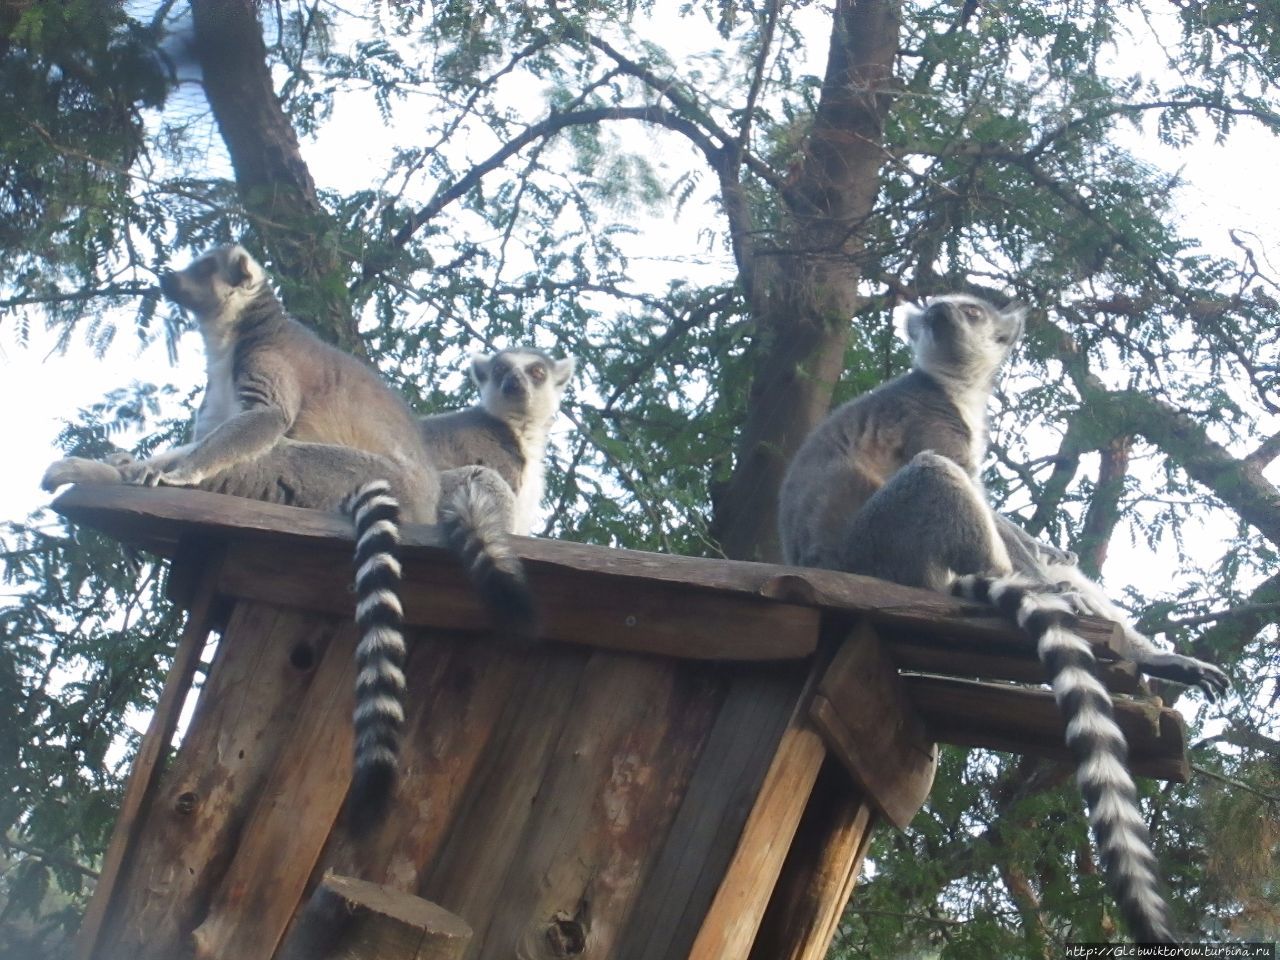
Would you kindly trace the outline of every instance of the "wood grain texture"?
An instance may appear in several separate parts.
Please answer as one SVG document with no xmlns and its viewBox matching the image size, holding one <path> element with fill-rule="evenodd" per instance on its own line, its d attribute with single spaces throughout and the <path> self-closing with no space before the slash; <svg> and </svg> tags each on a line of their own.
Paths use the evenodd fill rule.
<svg viewBox="0 0 1280 960">
<path fill-rule="evenodd" d="M 819 679 L 817 693 L 810 706 L 810 716 L 829 747 L 884 816 L 899 829 L 904 829 L 930 794 L 939 753 L 896 670 L 872 626 L 864 621 L 854 628 L 840 644 L 830 665 Z"/>
<path fill-rule="evenodd" d="M 191 721 L 172 766 L 159 785 L 146 823 L 136 838 L 127 879 L 104 932 L 101 956 L 153 960 L 166 960 L 186 952 L 188 935 L 202 917 L 212 889 L 226 867 L 246 818 L 281 750 L 290 747 L 289 736 L 302 698 L 335 630 L 331 623 L 257 604 L 240 604 L 227 625 Z"/>
<path fill-rule="evenodd" d="M 784 733 L 758 793 L 732 859 L 688 956 L 690 960 L 746 960 L 826 752 L 820 737 L 806 725 L 802 711 L 797 711 Z"/>
<path fill-rule="evenodd" d="M 643 581 L 820 609 L 865 614 L 878 624 L 909 627 L 918 635 L 985 637 L 1023 645 L 1031 658 L 1035 652 L 1014 626 L 981 607 L 939 594 L 841 572 L 737 561 L 704 559 L 583 545 L 561 541 L 515 537 L 512 544 L 536 579 L 546 570 L 570 584 L 578 576 L 617 578 L 630 584 Z M 166 555 L 171 555 L 181 534 L 198 534 L 219 539 L 278 545 L 289 542 L 313 548 L 351 541 L 349 523 L 338 515 L 189 490 L 119 486 L 74 486 L 58 497 L 52 507 L 73 520 Z M 404 555 L 410 563 L 451 568 L 454 563 L 435 527 L 407 524 L 403 532 Z M 1114 660 L 1114 625 L 1102 620 L 1082 617 L 1078 628 L 1103 659 Z"/>
<path fill-rule="evenodd" d="M 350 877 L 328 874 L 323 879 L 314 897 L 323 904 L 316 912 L 334 920 L 304 932 L 291 945 L 282 960 L 314 960 L 462 960 L 473 933 L 465 922 L 437 905 L 399 890 Z"/>
<path fill-rule="evenodd" d="M 421 895 L 467 920 L 476 934 L 467 956 L 474 957 L 488 935 L 488 926 L 496 910 L 504 881 L 532 815 L 556 744 L 573 715 L 578 686 L 589 655 L 575 650 L 561 650 L 535 659 L 514 689 L 474 777 L 471 789 L 421 887 Z"/>
<path fill-rule="evenodd" d="M 822 767 L 752 947 L 749 960 L 825 960 L 844 908 L 852 893 L 878 818 L 874 806 L 852 781 L 842 764 L 829 755 Z"/>
<path fill-rule="evenodd" d="M 81 924 L 75 944 L 75 956 L 82 959 L 95 956 L 104 921 L 112 909 L 112 903 L 120 892 L 117 881 L 128 869 L 128 860 L 133 854 L 138 836 L 148 816 L 163 757 L 172 740 L 210 629 L 209 621 L 215 601 L 215 587 L 222 551 L 215 551 L 208 558 L 195 590 L 193 604 L 174 653 L 174 658 L 148 728 L 143 737 L 133 765 L 94 892 Z"/>
<path fill-rule="evenodd" d="M 1006 684 L 989 684 L 949 678 L 907 675 L 903 677 L 911 698 L 933 735 L 946 742 L 1032 755 L 1072 762 L 1072 756 L 1064 743 L 1065 727 L 1050 690 Z M 1180 714 L 1157 701 L 1112 697 L 1116 720 L 1129 743 L 1130 769 L 1136 775 L 1185 783 L 1189 775 L 1185 726 Z"/>
<path fill-rule="evenodd" d="M 634 579 L 622 580 L 581 572 L 566 578 L 556 570 L 533 569 L 528 577 L 542 617 L 542 639 L 664 656 L 701 659 L 767 660 L 804 658 L 813 652 L 821 613 L 813 608 L 743 597 L 725 597 L 709 591 Z M 219 589 L 227 594 L 350 616 L 348 542 L 339 542 L 339 550 L 283 544 L 267 550 L 253 543 L 233 543 Z M 448 629 L 489 630 L 489 619 L 454 558 L 446 557 L 405 557 L 401 592 L 407 624 Z"/>
<path fill-rule="evenodd" d="M 804 691 L 810 670 L 801 665 L 782 664 L 769 667 L 746 665 L 725 669 L 726 691 L 670 829 L 666 833 L 619 943 L 616 960 L 658 960 L 687 956 L 739 848 L 745 825 Z"/>
<path fill-rule="evenodd" d="M 272 769 L 239 838 L 233 860 L 212 894 L 208 915 L 193 933 L 198 960 L 270 960 L 300 900 L 307 882 L 342 805 L 351 777 L 352 726 L 351 719 L 354 683 L 354 625 L 341 626 L 320 661 L 289 732 L 289 743 Z"/>
<path fill-rule="evenodd" d="M 514 955 L 528 960 L 555 960 L 569 956 L 603 960 L 614 956 L 622 929 L 654 860 L 659 839 L 667 832 L 703 744 L 718 699 L 717 685 L 699 677 L 679 676 L 691 666 L 638 657 L 595 654 L 584 669 L 570 720 L 553 750 L 527 825 L 494 906 L 495 910 L 477 955 L 485 960 L 506 960 Z"/>
</svg>

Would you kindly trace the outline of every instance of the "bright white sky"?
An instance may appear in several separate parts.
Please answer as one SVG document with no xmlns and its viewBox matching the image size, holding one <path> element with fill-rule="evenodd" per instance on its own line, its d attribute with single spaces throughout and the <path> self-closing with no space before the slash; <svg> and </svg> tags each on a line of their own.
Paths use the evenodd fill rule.
<svg viewBox="0 0 1280 960">
<path fill-rule="evenodd" d="M 12 467 L 0 475 L 0 519 L 19 519 L 50 500 L 37 486 L 45 466 L 59 455 L 53 444 L 63 421 L 74 418 L 76 410 L 99 400 L 107 391 L 136 379 L 175 382 L 183 395 L 204 380 L 198 338 L 188 333 L 180 343 L 178 367 L 169 369 L 163 344 L 156 343 L 140 353 L 135 339 L 123 332 L 103 359 L 94 358 L 78 341 L 64 356 L 52 353 L 54 338 L 35 329 L 29 346 L 18 344 L 13 317 L 0 319 L 0 409 L 12 411 L 3 434 Z M 1187 184 L 1178 195 L 1188 231 L 1213 252 L 1231 255 L 1230 228 L 1262 237 L 1258 250 L 1270 253 L 1271 265 L 1263 267 L 1274 276 L 1280 274 L 1280 189 L 1274 175 L 1276 140 L 1255 125 L 1242 123 L 1223 145 L 1206 141 L 1178 154 L 1135 134 L 1128 146 L 1155 166 L 1181 170 Z M 364 101 L 339 103 L 320 140 L 304 143 L 303 151 L 319 184 L 350 189 L 354 175 L 363 184 L 370 170 L 381 170 L 397 134 Z M 640 272 L 660 284 L 670 277 L 705 271 L 722 276 L 730 267 L 718 253 L 710 256 L 695 238 L 709 213 L 692 202 L 677 222 L 672 210 L 635 214 L 636 235 L 625 241 Z M 1108 578 L 1125 584 L 1137 569 L 1153 570 L 1152 559 L 1116 543 Z M 645 149 L 649 135 L 640 124 L 618 125 L 631 147 Z M 649 148 L 646 152 L 662 160 L 663 150 Z M 816 56 L 825 56 L 825 46 L 816 43 Z M 689 32 L 680 35 L 686 44 L 695 42 Z M 669 48 L 672 33 L 660 38 Z M 1155 563 L 1167 575 L 1168 563 Z"/>
</svg>

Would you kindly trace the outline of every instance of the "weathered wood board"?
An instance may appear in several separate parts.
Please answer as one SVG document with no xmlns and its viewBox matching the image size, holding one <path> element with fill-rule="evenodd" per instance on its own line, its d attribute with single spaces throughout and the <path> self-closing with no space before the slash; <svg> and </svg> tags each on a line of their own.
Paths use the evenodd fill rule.
<svg viewBox="0 0 1280 960">
<path fill-rule="evenodd" d="M 650 554 L 516 538 L 542 606 L 544 637 L 519 650 L 500 643 L 432 527 L 408 527 L 404 549 L 408 696 L 400 786 L 389 821 L 356 842 L 342 820 L 350 769 L 354 628 L 350 625 L 350 531 L 341 517 L 187 491 L 99 488 L 65 493 L 55 505 L 73 518 L 171 555 L 196 536 L 220 559 L 181 575 L 194 610 L 80 939 L 80 957 L 98 960 L 315 960 L 395 953 L 393 959 L 540 960 L 820 960 L 852 890 L 876 822 L 907 823 L 927 794 L 936 739 L 1063 758 L 1062 726 L 1026 639 L 988 611 L 931 593 L 838 573 Z M 1177 715 L 1154 700 L 1119 698 L 1116 709 L 1137 771 L 1177 779 L 1186 773 L 1185 734 Z M 162 761 L 205 636 L 224 607 L 231 612 L 189 728 L 167 770 Z M 1104 678 L 1113 691 L 1141 692 L 1132 669 L 1108 662 Z M 1083 630 L 1106 662 L 1111 625 L 1089 620 Z"/>
</svg>

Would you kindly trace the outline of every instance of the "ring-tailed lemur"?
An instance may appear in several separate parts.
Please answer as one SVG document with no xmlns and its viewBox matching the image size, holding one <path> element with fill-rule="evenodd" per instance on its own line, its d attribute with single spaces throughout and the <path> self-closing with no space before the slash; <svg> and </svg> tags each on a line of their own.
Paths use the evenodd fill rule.
<svg viewBox="0 0 1280 960">
<path fill-rule="evenodd" d="M 73 458 L 52 464 L 42 482 L 47 490 L 69 482 L 118 482 L 185 486 L 319 509 L 341 509 L 352 518 L 356 534 L 357 658 L 354 776 L 349 805 L 352 827 L 363 830 L 381 821 L 393 792 L 403 711 L 405 650 L 398 593 L 400 569 L 396 554 L 400 517 L 423 524 L 435 521 L 441 490 L 440 471 L 423 442 L 413 413 L 370 367 L 324 342 L 284 312 L 261 266 L 240 245 L 218 247 L 160 281 L 163 295 L 195 316 L 205 344 L 208 382 L 195 422 L 195 442 L 143 461 L 102 463 Z M 468 501 L 472 509 L 458 518 L 455 539 L 464 536 L 486 548 L 464 553 L 469 574 L 488 600 L 508 603 L 492 611 L 501 622 L 527 616 L 533 605 L 517 558 L 491 568 L 488 560 L 500 551 L 513 503 L 480 494 Z M 483 469 L 472 478 L 478 485 L 485 480 L 503 481 Z"/>
<path fill-rule="evenodd" d="M 516 495 L 512 534 L 529 535 L 543 496 L 545 468 L 544 461 L 548 434 L 558 412 L 565 388 L 575 369 L 574 358 L 556 359 L 533 347 L 506 348 L 492 355 L 474 354 L 471 359 L 471 377 L 481 393 L 480 403 L 464 410 L 420 418 L 419 425 L 425 442 L 442 471 L 473 465 L 487 466 L 497 472 Z"/>
<path fill-rule="evenodd" d="M 1092 648 L 1069 628 L 1073 612 L 1095 612 L 1123 623 L 1128 655 L 1145 673 L 1195 684 L 1212 697 L 1226 689 L 1227 677 L 1211 664 L 1158 650 L 1071 564 L 1072 557 L 1041 544 L 990 509 L 978 474 L 987 445 L 986 407 L 996 375 L 1023 330 L 1022 310 L 999 311 L 974 296 L 953 295 L 937 298 L 909 316 L 908 331 L 915 359 L 912 371 L 838 408 L 806 439 L 787 472 L 780 495 L 780 530 L 786 562 L 849 571 L 991 602 L 1033 636 L 1067 727 L 1066 738 L 1077 759 L 1077 775 L 1109 883 L 1135 936 L 1142 941 L 1169 941 L 1173 935 L 1127 761 L 1127 745 L 1113 718 L 1110 697 L 1097 678 Z M 1054 595 L 1066 579 L 1079 593 Z"/>
<path fill-rule="evenodd" d="M 470 375 L 481 391 L 481 402 L 464 410 L 418 418 L 421 435 L 441 473 L 442 489 L 440 519 L 447 538 L 468 564 L 503 575 L 511 563 L 518 563 L 501 534 L 529 535 L 542 497 L 547 436 L 576 363 L 573 358 L 555 359 L 535 348 L 520 347 L 503 350 L 491 356 L 473 354 Z M 487 576 L 480 584 L 490 595 L 490 603 L 518 610 L 520 598 L 510 596 L 510 576 Z M 532 627 L 536 619 L 529 610 L 516 620 Z M 510 519 L 505 529 L 496 526 L 502 515 Z"/>
</svg>

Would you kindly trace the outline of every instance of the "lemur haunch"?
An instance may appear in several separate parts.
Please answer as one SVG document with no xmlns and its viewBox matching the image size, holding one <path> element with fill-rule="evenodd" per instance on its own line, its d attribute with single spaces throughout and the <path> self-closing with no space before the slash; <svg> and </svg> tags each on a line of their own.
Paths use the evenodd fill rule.
<svg viewBox="0 0 1280 960">
<path fill-rule="evenodd" d="M 405 649 L 398 592 L 400 568 L 396 555 L 400 520 L 434 523 L 441 494 L 440 472 L 420 434 L 412 411 L 372 368 L 324 342 L 284 312 L 261 266 L 240 245 L 218 247 L 160 281 L 163 295 L 196 317 L 205 345 L 208 381 L 195 423 L 195 442 L 140 462 L 101 463 L 75 458 L 53 463 L 42 481 L 47 490 L 72 481 L 184 486 L 318 509 L 341 509 L 352 517 L 356 533 L 357 652 L 354 771 L 349 807 L 352 829 L 365 830 L 384 816 L 394 787 L 403 710 Z M 481 493 L 467 500 L 471 512 L 456 519 L 455 541 L 461 536 L 485 548 L 464 554 L 469 574 L 488 600 L 508 602 L 507 608 L 490 608 L 501 621 L 527 615 L 533 605 L 518 559 L 508 554 L 501 565 L 489 565 L 502 552 L 513 503 Z M 506 486 L 491 471 L 480 470 L 471 479 L 496 489 Z M 506 511 L 493 518 L 486 510 Z"/>
<path fill-rule="evenodd" d="M 990 508 L 978 474 L 987 446 L 986 408 L 996 375 L 1023 330 L 1022 310 L 999 311 L 973 296 L 952 295 L 936 298 L 909 317 L 908 332 L 915 358 L 912 371 L 836 409 L 807 439 L 793 460 L 780 491 L 780 530 L 786 562 L 863 574 L 991 602 L 1033 636 L 1067 727 L 1066 740 L 1077 759 L 1077 781 L 1085 797 L 1106 877 L 1136 938 L 1164 943 L 1173 937 L 1134 783 L 1127 769 L 1127 748 L 1088 643 L 1069 629 L 1074 612 L 1097 613 L 1125 624 L 1126 654 L 1146 673 L 1195 684 L 1212 697 L 1226 689 L 1227 677 L 1211 664 L 1158 650 L 1071 563 L 1071 557 L 1040 544 Z M 1079 595 L 1053 593 L 1062 579 L 1072 583 Z"/>
</svg>

